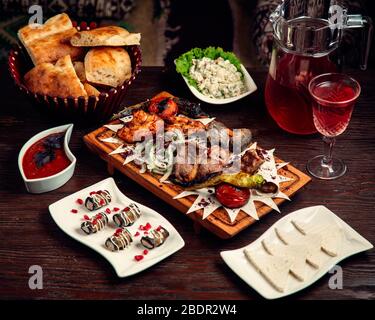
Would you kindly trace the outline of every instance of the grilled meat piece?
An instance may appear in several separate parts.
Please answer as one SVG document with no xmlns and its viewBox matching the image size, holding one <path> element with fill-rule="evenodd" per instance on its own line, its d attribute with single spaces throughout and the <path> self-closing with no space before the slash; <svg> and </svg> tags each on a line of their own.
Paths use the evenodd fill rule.
<svg viewBox="0 0 375 320">
<path fill-rule="evenodd" d="M 199 180 L 202 180 L 207 177 L 211 176 L 216 173 L 221 173 L 224 167 L 228 162 L 230 157 L 230 153 L 226 150 L 216 145 L 208 149 L 207 163 L 200 164 L 198 170 L 196 178 Z"/>
<path fill-rule="evenodd" d="M 165 131 L 179 130 L 185 134 L 194 132 L 202 130 L 203 132 L 205 129 L 205 125 L 204 125 L 199 121 L 194 120 L 186 117 L 184 116 L 172 116 L 167 119 L 166 120 L 166 126 Z"/>
<path fill-rule="evenodd" d="M 185 148 L 185 154 L 179 155 L 177 156 L 173 171 L 174 180 L 179 184 L 186 185 L 199 181 L 203 181 L 211 177 L 216 174 L 220 174 L 230 158 L 230 155 L 228 151 L 216 145 L 208 149 L 199 149 L 198 144 L 194 152 L 189 151 L 188 147 Z M 191 148 L 192 141 L 190 145 Z"/>
<path fill-rule="evenodd" d="M 256 149 L 253 150 L 248 150 L 241 158 L 241 171 L 250 174 L 254 174 L 258 169 L 264 162 L 264 160 L 261 154 L 260 155 Z"/>
<path fill-rule="evenodd" d="M 162 119 L 158 115 L 154 114 L 150 114 L 142 110 L 137 110 L 133 112 L 133 119 L 129 122 L 121 129 L 117 133 L 118 137 L 125 141 L 129 143 L 133 143 L 137 141 L 141 141 L 144 136 L 150 133 L 155 135 L 157 127 L 157 122 L 160 121 L 159 123 L 162 124 Z"/>
</svg>

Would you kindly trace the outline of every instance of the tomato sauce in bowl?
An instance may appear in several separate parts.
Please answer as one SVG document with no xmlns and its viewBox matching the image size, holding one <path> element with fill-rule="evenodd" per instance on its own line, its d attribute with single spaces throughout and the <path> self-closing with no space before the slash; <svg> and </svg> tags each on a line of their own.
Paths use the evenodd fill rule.
<svg viewBox="0 0 375 320">
<path fill-rule="evenodd" d="M 27 149 L 22 160 L 22 165 L 24 173 L 27 179 L 38 179 L 52 176 L 66 169 L 71 163 L 64 150 L 64 141 L 65 132 L 51 134 L 37 141 Z"/>
</svg>

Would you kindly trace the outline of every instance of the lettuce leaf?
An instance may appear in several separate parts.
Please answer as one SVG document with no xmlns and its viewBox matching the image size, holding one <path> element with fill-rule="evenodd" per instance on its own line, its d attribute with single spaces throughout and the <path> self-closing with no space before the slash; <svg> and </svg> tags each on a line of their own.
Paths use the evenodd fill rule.
<svg viewBox="0 0 375 320">
<path fill-rule="evenodd" d="M 238 59 L 233 52 L 225 52 L 222 48 L 218 47 L 213 47 L 211 46 L 204 49 L 200 48 L 194 48 L 178 57 L 175 61 L 176 71 L 185 77 L 188 81 L 188 83 L 198 89 L 197 82 L 193 79 L 191 77 L 189 73 L 190 68 L 192 65 L 192 59 L 200 59 L 204 57 L 210 58 L 210 59 L 214 60 L 220 57 L 232 63 L 243 76 L 241 68 L 241 63 Z"/>
</svg>

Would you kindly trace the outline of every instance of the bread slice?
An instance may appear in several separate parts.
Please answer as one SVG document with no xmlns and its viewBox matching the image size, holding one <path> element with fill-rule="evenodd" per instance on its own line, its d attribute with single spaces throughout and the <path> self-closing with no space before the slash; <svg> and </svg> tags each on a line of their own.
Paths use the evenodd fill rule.
<svg viewBox="0 0 375 320">
<path fill-rule="evenodd" d="M 98 90 L 93 86 L 86 82 L 82 85 L 84 85 L 84 89 L 86 90 L 88 96 L 93 96 L 98 97 L 100 95 L 100 91 Z"/>
<path fill-rule="evenodd" d="M 60 97 L 65 98 L 69 96 L 76 97 L 82 96 L 86 97 L 87 95 L 83 85 L 77 76 L 72 63 L 70 56 L 68 55 L 57 61 L 55 65 L 51 63 L 43 63 L 36 66 L 26 74 L 24 78 L 26 87 L 32 92 L 55 97 Z"/>
<path fill-rule="evenodd" d="M 73 65 L 76 73 L 81 82 L 83 83 L 87 81 L 85 73 L 84 63 L 80 61 L 77 61 L 73 62 Z"/>
<path fill-rule="evenodd" d="M 19 30 L 18 35 L 20 40 L 28 52 L 35 66 L 36 65 L 47 62 L 55 63 L 59 59 L 69 54 L 73 60 L 83 57 L 84 53 L 84 49 L 82 48 L 73 47 L 70 43 L 70 38 L 78 32 L 73 26 L 69 18 L 65 13 L 54 17 L 46 21 L 45 25 L 32 24 L 34 25 L 29 25 Z"/>
<path fill-rule="evenodd" d="M 131 78 L 131 61 L 128 53 L 124 48 L 116 47 L 103 47 L 99 48 L 93 48 L 86 54 L 84 64 L 87 81 L 91 83 L 115 87 L 122 85 L 127 80 Z"/>
<path fill-rule="evenodd" d="M 76 34 L 72 37 L 70 41 L 73 46 L 83 47 L 104 46 L 118 46 L 135 45 L 139 45 L 141 37 L 140 33 L 129 33 L 126 29 L 116 26 L 106 26 L 86 31 L 82 31 Z"/>
<path fill-rule="evenodd" d="M 304 281 L 306 277 L 306 252 L 304 246 L 294 245 L 275 244 L 266 239 L 262 239 L 262 244 L 265 250 L 271 255 L 285 259 L 290 265 L 290 271 L 294 277 L 300 281 Z"/>
<path fill-rule="evenodd" d="M 244 249 L 244 253 L 249 262 L 253 265 L 258 272 L 279 292 L 284 292 L 287 282 L 289 273 L 290 265 L 285 259 L 267 254 L 261 253 L 257 251 L 249 249 Z"/>
<path fill-rule="evenodd" d="M 34 23 L 26 26 L 22 28 L 18 31 L 18 36 L 23 45 L 27 46 L 34 41 L 51 35 L 69 30 L 73 28 L 73 25 L 68 15 L 64 13 L 55 16 L 49 19 L 42 25 Z"/>
</svg>

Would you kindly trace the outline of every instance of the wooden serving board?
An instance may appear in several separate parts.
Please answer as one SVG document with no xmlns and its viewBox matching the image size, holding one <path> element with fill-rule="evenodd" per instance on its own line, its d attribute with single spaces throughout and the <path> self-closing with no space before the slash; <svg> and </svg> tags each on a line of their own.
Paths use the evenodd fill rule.
<svg viewBox="0 0 375 320">
<path fill-rule="evenodd" d="M 148 172 L 140 173 L 139 168 L 133 162 L 123 165 L 125 158 L 120 154 L 109 155 L 109 153 L 116 149 L 118 145 L 101 141 L 103 139 L 115 136 L 114 132 L 103 126 L 92 132 L 84 136 L 84 141 L 89 149 L 100 156 L 107 163 L 109 174 L 113 174 L 115 169 L 118 170 L 168 203 L 180 211 L 185 214 L 194 202 L 196 196 L 194 195 L 178 199 L 172 199 L 177 195 L 183 191 L 183 188 L 174 184 L 165 184 L 159 182 L 160 176 Z M 197 231 L 202 226 L 221 238 L 226 239 L 232 237 L 255 222 L 257 221 L 241 210 L 233 223 L 231 222 L 227 213 L 224 208 L 219 208 L 202 221 L 203 209 L 186 215 L 192 219 Z M 312 179 L 289 163 L 288 165 L 279 170 L 278 173 L 293 180 L 281 183 L 280 190 L 290 197 L 310 181 Z M 273 209 L 260 202 L 255 202 L 259 218 L 271 212 Z M 284 199 L 273 199 L 278 206 L 285 201 Z M 121 120 L 114 120 L 108 124 L 120 124 Z M 283 162 L 282 160 L 275 157 L 276 162 Z M 158 95 L 167 95 L 165 91 Z"/>
</svg>

